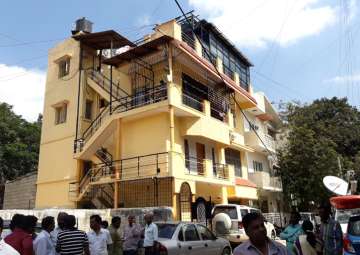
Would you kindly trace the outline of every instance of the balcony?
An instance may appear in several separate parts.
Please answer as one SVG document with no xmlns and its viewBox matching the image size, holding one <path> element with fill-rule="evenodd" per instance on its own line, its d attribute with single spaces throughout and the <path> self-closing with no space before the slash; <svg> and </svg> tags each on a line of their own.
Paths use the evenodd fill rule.
<svg viewBox="0 0 360 255">
<path fill-rule="evenodd" d="M 161 177 L 169 176 L 169 155 L 166 151 L 165 153 L 160 153 L 145 155 L 117 160 L 113 161 L 110 165 L 104 163 L 96 165 L 85 174 L 79 182 L 70 183 L 69 190 L 69 198 L 73 201 L 78 201 L 85 197 L 91 190 L 91 185 L 110 183 L 117 181 L 132 180 L 136 180 L 144 178 Z"/>
<path fill-rule="evenodd" d="M 189 95 L 185 93 L 183 93 L 182 96 L 182 102 L 183 104 L 192 108 L 198 111 L 203 112 L 204 110 L 204 104 L 203 102 L 196 99 L 195 98 L 194 96 Z"/>
<path fill-rule="evenodd" d="M 230 175 L 229 165 L 225 164 L 215 163 L 212 162 L 212 160 L 205 159 L 201 159 L 194 157 L 187 157 L 189 158 L 185 158 L 185 174 L 188 175 L 205 177 L 213 179 L 219 179 L 229 181 L 231 173 Z"/>
<path fill-rule="evenodd" d="M 271 136 L 260 131 L 257 131 L 258 137 L 255 132 L 253 130 L 246 132 L 245 133 L 245 144 L 253 148 L 257 151 L 262 152 L 267 152 L 267 148 L 270 152 L 275 152 L 276 150 L 276 143 L 274 139 Z"/>
<path fill-rule="evenodd" d="M 249 173 L 249 179 L 253 182 L 259 187 L 265 190 L 272 191 L 276 191 L 281 192 L 282 190 L 282 183 L 280 178 L 278 177 L 270 176 L 270 173 L 266 172 L 257 172 L 253 173 Z"/>
</svg>

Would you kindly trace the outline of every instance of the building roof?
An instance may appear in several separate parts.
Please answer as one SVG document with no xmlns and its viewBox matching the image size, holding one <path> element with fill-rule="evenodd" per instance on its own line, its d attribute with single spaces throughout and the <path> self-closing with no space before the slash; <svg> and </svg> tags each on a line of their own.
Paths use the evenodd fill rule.
<svg viewBox="0 0 360 255">
<path fill-rule="evenodd" d="M 82 33 L 74 35 L 73 38 L 92 48 L 99 50 L 103 49 L 107 49 L 114 48 L 114 49 L 123 47 L 128 45 L 132 47 L 137 46 L 129 40 L 113 30 L 108 30 L 106 31 L 91 33 Z"/>
<path fill-rule="evenodd" d="M 214 33 L 217 37 L 219 37 L 222 41 L 235 55 L 241 59 L 249 66 L 253 66 L 253 65 L 250 61 L 243 53 L 239 51 L 235 45 L 221 32 L 214 24 L 203 19 L 203 20 L 200 21 L 200 24 L 205 28 L 209 30 Z"/>
<path fill-rule="evenodd" d="M 103 63 L 110 65 L 117 66 L 134 58 L 139 58 L 157 51 L 159 48 L 159 46 L 163 44 L 172 40 L 174 39 L 170 36 L 164 35 L 163 36 L 140 45 L 132 48 L 120 54 L 108 59 L 103 61 Z"/>
</svg>

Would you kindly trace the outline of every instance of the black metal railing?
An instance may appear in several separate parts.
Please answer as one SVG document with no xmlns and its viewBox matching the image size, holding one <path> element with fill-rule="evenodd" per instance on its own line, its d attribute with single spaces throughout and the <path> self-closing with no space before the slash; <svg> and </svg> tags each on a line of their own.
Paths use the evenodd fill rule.
<svg viewBox="0 0 360 255">
<path fill-rule="evenodd" d="M 182 39 L 182 41 L 186 42 L 191 48 L 195 49 L 195 39 L 193 38 L 194 37 L 184 32 L 181 33 Z"/>
<path fill-rule="evenodd" d="M 168 152 L 163 152 L 165 153 L 160 153 L 145 155 L 117 160 L 113 161 L 110 167 L 103 163 L 97 165 L 92 169 L 90 170 L 92 173 L 91 181 L 94 182 L 99 181 L 102 177 L 118 178 L 121 180 L 125 180 L 158 176 L 163 174 L 168 171 Z M 116 173 L 118 173 L 118 177 L 116 177 Z"/>
<path fill-rule="evenodd" d="M 142 92 L 137 93 L 134 95 L 127 96 L 113 101 L 113 112 L 123 112 L 136 108 L 155 103 L 166 100 L 167 98 L 167 84 L 162 84 L 148 89 L 146 89 Z"/>
<path fill-rule="evenodd" d="M 196 99 L 195 98 L 195 97 L 190 95 L 183 92 L 182 97 L 182 102 L 183 104 L 188 106 L 201 112 L 205 111 L 204 110 L 204 103 Z"/>
<path fill-rule="evenodd" d="M 186 173 L 190 174 L 201 175 L 201 176 L 205 175 L 205 167 L 204 160 L 196 157 L 185 157 L 185 169 Z"/>
<path fill-rule="evenodd" d="M 88 68 L 87 73 L 92 80 L 98 85 L 102 88 L 110 95 L 110 91 L 111 83 L 110 79 L 108 78 L 103 74 L 93 69 L 89 69 Z M 113 86 L 112 87 L 112 95 L 113 97 L 118 99 L 129 95 L 126 91 L 121 88 L 119 82 L 115 83 L 116 82 L 112 82 Z"/>
<path fill-rule="evenodd" d="M 215 163 L 214 165 L 213 163 L 213 173 L 214 177 L 221 179 L 229 179 L 228 168 L 226 164 Z"/>
<path fill-rule="evenodd" d="M 223 111 L 221 111 L 213 107 L 211 107 L 211 117 L 215 118 L 223 122 L 226 122 L 226 113 Z"/>
<path fill-rule="evenodd" d="M 110 107 L 109 105 L 102 109 L 95 119 L 92 121 L 88 127 L 83 133 L 82 137 L 74 141 L 74 153 L 81 152 L 83 148 L 86 143 L 100 127 L 105 120 L 113 113 L 119 113 L 124 112 L 147 105 L 159 102 L 167 99 L 167 84 L 163 84 L 161 85 L 146 89 L 143 93 L 138 93 L 134 95 L 123 97 L 119 99 L 114 98 L 112 102 L 112 112 L 110 112 Z"/>
</svg>

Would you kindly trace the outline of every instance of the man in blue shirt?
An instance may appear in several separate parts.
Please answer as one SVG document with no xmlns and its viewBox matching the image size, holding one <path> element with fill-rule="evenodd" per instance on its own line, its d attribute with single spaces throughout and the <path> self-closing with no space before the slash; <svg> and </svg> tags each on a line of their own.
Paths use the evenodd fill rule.
<svg viewBox="0 0 360 255">
<path fill-rule="evenodd" d="M 252 212 L 245 215 L 242 222 L 244 227 L 245 231 L 249 238 L 249 240 L 243 243 L 236 248 L 233 253 L 235 255 L 265 255 L 263 254 L 270 255 L 289 255 L 288 251 L 285 246 L 275 241 L 271 240 L 267 237 L 267 232 L 264 223 L 264 218 L 260 213 L 256 212 Z"/>
</svg>

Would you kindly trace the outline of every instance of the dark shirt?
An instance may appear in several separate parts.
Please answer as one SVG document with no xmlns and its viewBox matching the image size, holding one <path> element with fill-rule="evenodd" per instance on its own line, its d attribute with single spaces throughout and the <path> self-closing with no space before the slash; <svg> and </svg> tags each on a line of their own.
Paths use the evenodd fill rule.
<svg viewBox="0 0 360 255">
<path fill-rule="evenodd" d="M 21 229 L 17 228 L 15 228 L 13 232 L 4 239 L 5 242 L 11 246 L 22 255 L 32 255 L 33 253 L 33 243 L 32 236 L 28 233 Z"/>
<path fill-rule="evenodd" d="M 89 244 L 87 236 L 85 232 L 79 230 L 73 229 L 75 230 L 65 230 L 59 233 L 57 238 L 57 242 L 56 249 L 61 255 L 82 255 L 86 246 L 87 248 Z"/>
</svg>

